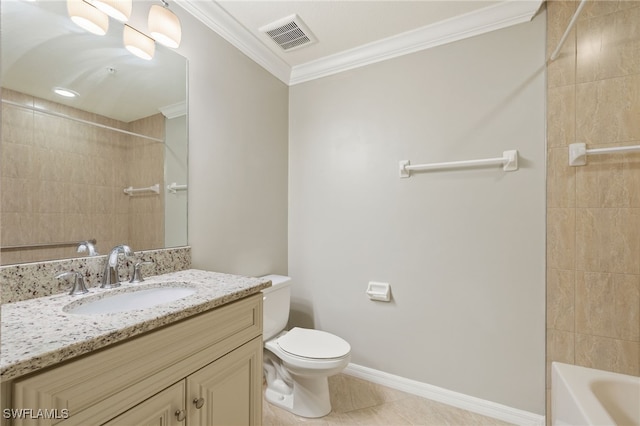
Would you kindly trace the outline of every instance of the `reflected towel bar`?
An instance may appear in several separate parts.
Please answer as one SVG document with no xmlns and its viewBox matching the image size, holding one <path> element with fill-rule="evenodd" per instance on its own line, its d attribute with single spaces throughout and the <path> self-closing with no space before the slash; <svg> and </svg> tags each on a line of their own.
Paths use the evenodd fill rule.
<svg viewBox="0 0 640 426">
<path fill-rule="evenodd" d="M 170 193 L 175 194 L 178 192 L 176 191 L 186 191 L 188 187 L 187 186 L 186 184 L 182 185 L 179 185 L 175 182 L 174 182 L 169 185 L 167 185 L 167 189 Z"/>
<path fill-rule="evenodd" d="M 569 166 L 581 166 L 586 165 L 586 159 L 587 155 L 595 155 L 630 152 L 640 152 L 640 145 L 632 146 L 613 147 L 593 149 L 587 149 L 585 143 L 575 143 L 569 145 Z"/>
<path fill-rule="evenodd" d="M 89 240 L 70 242 L 61 242 L 43 243 L 20 245 L 6 246 L 0 247 L 0 251 L 11 251 L 15 250 L 36 249 L 62 247 L 77 246 L 88 241 L 94 245 L 96 244 L 96 239 L 89 239 Z"/>
<path fill-rule="evenodd" d="M 159 184 L 155 184 L 155 185 L 149 187 L 143 188 L 134 188 L 131 186 L 127 188 L 124 189 L 124 193 L 130 196 L 136 194 L 136 193 L 149 192 L 153 192 L 157 194 L 161 193 L 160 192 Z"/>
<path fill-rule="evenodd" d="M 409 160 L 401 160 L 399 163 L 399 178 L 409 178 L 412 171 L 425 171 L 439 169 L 452 169 L 466 167 L 473 167 L 489 165 L 502 165 L 504 171 L 514 171 L 518 170 L 518 151 L 516 150 L 503 151 L 503 156 L 501 157 L 473 160 L 458 161 L 426 164 L 414 165 L 410 165 Z"/>
</svg>

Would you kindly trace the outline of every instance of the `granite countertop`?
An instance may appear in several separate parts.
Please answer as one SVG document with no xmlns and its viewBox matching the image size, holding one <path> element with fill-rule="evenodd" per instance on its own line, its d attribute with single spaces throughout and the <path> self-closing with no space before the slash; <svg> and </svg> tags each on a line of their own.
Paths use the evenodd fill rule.
<svg viewBox="0 0 640 426">
<path fill-rule="evenodd" d="M 144 282 L 137 284 L 122 283 L 120 287 L 110 290 L 91 288 L 87 294 L 80 296 L 61 294 L 1 305 L 1 316 L 0 377 L 3 382 L 81 355 L 154 329 L 259 292 L 270 285 L 269 280 L 190 269 L 146 278 Z M 68 304 L 81 304 L 84 299 L 92 300 L 114 292 L 125 292 L 139 289 L 166 286 L 172 282 L 196 289 L 195 293 L 178 300 L 148 308 L 120 313 L 93 315 L 70 314 L 62 310 Z"/>
</svg>

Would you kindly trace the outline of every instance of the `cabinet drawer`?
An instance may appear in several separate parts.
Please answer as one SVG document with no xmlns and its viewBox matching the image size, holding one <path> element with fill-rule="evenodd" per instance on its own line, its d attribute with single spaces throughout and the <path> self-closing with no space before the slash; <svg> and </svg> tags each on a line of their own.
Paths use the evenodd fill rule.
<svg viewBox="0 0 640 426">
<path fill-rule="evenodd" d="M 184 424 L 183 421 L 178 419 L 176 413 L 179 412 L 184 412 L 185 392 L 185 382 L 183 380 L 162 391 L 103 425 L 104 426 L 179 426 Z"/>
<path fill-rule="evenodd" d="M 44 419 L 31 420 L 17 419 L 14 424 L 52 424 L 77 425 L 100 424 L 116 416 L 160 390 L 169 386 L 262 333 L 262 297 L 260 293 L 112 346 L 37 374 L 15 381 L 13 389 L 13 408 L 68 410 L 69 418 L 63 421 Z"/>
</svg>

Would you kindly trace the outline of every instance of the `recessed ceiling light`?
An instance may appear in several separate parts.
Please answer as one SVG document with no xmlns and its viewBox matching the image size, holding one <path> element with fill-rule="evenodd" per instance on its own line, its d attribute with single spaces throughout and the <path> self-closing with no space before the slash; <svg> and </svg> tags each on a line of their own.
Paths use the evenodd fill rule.
<svg viewBox="0 0 640 426">
<path fill-rule="evenodd" d="M 76 92 L 69 89 L 58 87 L 57 87 L 52 90 L 56 93 L 61 96 L 69 98 L 73 98 L 78 96 L 80 95 Z"/>
</svg>

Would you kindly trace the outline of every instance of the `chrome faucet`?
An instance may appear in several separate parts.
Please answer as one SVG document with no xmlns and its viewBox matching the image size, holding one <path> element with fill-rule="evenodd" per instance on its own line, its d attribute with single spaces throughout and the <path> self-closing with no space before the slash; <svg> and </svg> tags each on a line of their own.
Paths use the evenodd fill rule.
<svg viewBox="0 0 640 426">
<path fill-rule="evenodd" d="M 126 257 L 133 256 L 133 252 L 128 245 L 118 245 L 111 250 L 108 256 L 103 275 L 100 288 L 106 289 L 113 288 L 120 286 L 118 267 L 118 255 L 121 251 Z"/>
<path fill-rule="evenodd" d="M 88 241 L 83 241 L 78 244 L 77 248 L 77 252 L 79 253 L 87 251 L 89 256 L 98 256 L 99 254 L 96 249 L 95 246 L 96 241 L 94 240 L 86 240 Z"/>
</svg>

